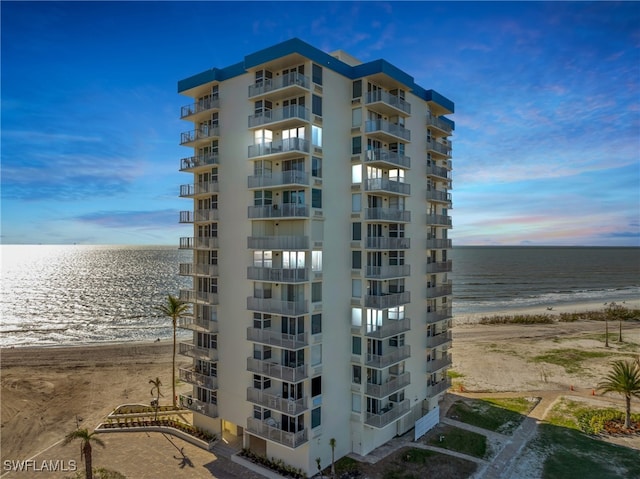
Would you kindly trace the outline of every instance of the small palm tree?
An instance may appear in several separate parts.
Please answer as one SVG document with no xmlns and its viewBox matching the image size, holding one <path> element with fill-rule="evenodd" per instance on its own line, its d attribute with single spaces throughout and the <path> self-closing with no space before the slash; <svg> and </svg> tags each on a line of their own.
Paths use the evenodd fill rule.
<svg viewBox="0 0 640 479">
<path fill-rule="evenodd" d="M 625 429 L 630 428 L 631 416 L 631 401 L 632 395 L 640 399 L 640 365 L 638 361 L 626 361 L 618 360 L 613 363 L 612 369 L 602 382 L 599 383 L 598 387 L 603 393 L 614 392 L 621 394 L 625 397 L 626 403 Z"/>
<path fill-rule="evenodd" d="M 87 429 L 76 429 L 76 430 L 68 434 L 63 441 L 64 446 L 77 439 L 81 440 L 81 456 L 85 463 L 85 467 L 86 479 L 93 479 L 92 464 L 92 448 L 91 444 L 92 442 L 105 448 L 103 441 L 96 437 L 96 432 L 89 433 Z"/>
<path fill-rule="evenodd" d="M 335 467 L 334 456 L 336 444 L 336 439 L 334 438 L 329 439 L 329 444 L 332 450 L 331 470 L 331 473 L 334 478 L 335 476 Z"/>
<path fill-rule="evenodd" d="M 176 336 L 178 319 L 187 317 L 189 313 L 189 305 L 173 295 L 168 295 L 166 303 L 155 308 L 158 311 L 164 315 L 171 318 L 173 329 L 173 348 L 172 371 L 172 403 L 174 408 L 177 406 L 175 386 L 176 382 L 175 373 L 176 351 Z"/>
<path fill-rule="evenodd" d="M 149 383 L 153 385 L 152 389 L 151 390 L 151 396 L 154 396 L 154 390 L 156 391 L 155 410 L 155 415 L 154 420 L 157 420 L 159 403 L 159 399 L 161 396 L 164 397 L 161 392 L 159 388 L 163 385 L 162 384 L 159 377 L 155 377 L 157 378 L 154 380 L 149 380 Z"/>
</svg>

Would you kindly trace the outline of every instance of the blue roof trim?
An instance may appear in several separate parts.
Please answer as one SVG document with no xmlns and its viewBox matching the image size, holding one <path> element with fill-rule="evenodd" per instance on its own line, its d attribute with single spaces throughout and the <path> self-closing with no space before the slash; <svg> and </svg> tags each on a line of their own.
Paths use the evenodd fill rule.
<svg viewBox="0 0 640 479">
<path fill-rule="evenodd" d="M 433 90 L 426 90 L 415 83 L 415 78 L 383 59 L 376 60 L 355 66 L 351 66 L 341 61 L 297 38 L 293 38 L 286 41 L 245 56 L 244 61 L 222 69 L 214 68 L 179 81 L 178 88 L 179 93 L 212 81 L 223 81 L 244 74 L 249 69 L 279 58 L 295 53 L 299 54 L 322 66 L 330 69 L 350 79 L 355 79 L 380 73 L 385 74 L 410 88 L 415 94 L 426 101 L 432 101 L 441 105 L 450 111 L 454 112 L 454 103 Z"/>
</svg>

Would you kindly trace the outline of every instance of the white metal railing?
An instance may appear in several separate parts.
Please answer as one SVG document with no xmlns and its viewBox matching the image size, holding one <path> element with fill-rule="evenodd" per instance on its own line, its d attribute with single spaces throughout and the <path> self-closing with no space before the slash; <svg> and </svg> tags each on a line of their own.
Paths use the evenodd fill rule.
<svg viewBox="0 0 640 479">
<path fill-rule="evenodd" d="M 450 141 L 446 144 L 439 142 L 434 139 L 430 139 L 432 140 L 427 140 L 427 150 L 430 150 L 448 157 L 451 156 L 451 151 L 452 149 Z"/>
<path fill-rule="evenodd" d="M 308 217 L 310 214 L 310 209 L 309 205 L 304 205 L 289 203 L 285 203 L 281 204 L 277 204 L 262 206 L 248 206 L 248 218 L 272 218 L 295 217 Z"/>
<path fill-rule="evenodd" d="M 284 88 L 293 87 L 301 87 L 307 89 L 309 88 L 310 84 L 309 78 L 297 72 L 290 72 L 275 78 L 264 79 L 248 87 L 248 96 L 253 97 Z"/>
<path fill-rule="evenodd" d="M 431 374 L 439 370 L 444 368 L 452 363 L 452 359 L 450 355 L 445 355 L 441 358 L 432 360 L 426 362 L 427 373 Z"/>
<path fill-rule="evenodd" d="M 426 195 L 426 199 L 430 201 L 437 201 L 442 202 L 451 203 L 452 199 L 451 195 L 448 191 L 444 191 L 433 189 L 427 189 Z"/>
<path fill-rule="evenodd" d="M 366 361 L 365 365 L 379 369 L 381 368 L 385 368 L 406 358 L 410 357 L 410 345 L 404 345 L 399 347 L 389 347 L 390 352 L 380 355 L 367 353 Z"/>
<path fill-rule="evenodd" d="M 381 428 L 389 424 L 410 411 L 410 400 L 406 399 L 397 404 L 391 403 L 386 407 L 382 409 L 377 413 L 366 412 L 365 424 L 378 428 Z"/>
<path fill-rule="evenodd" d="M 203 139 L 220 136 L 219 126 L 215 125 L 203 125 L 197 129 L 181 133 L 180 144 L 184 144 L 192 142 Z"/>
<path fill-rule="evenodd" d="M 202 112 L 207 110 L 214 109 L 218 109 L 220 106 L 219 98 L 209 98 L 201 99 L 191 104 L 187 105 L 181 107 L 181 118 L 184 118 L 193 114 Z"/>
<path fill-rule="evenodd" d="M 268 155 L 278 154 L 290 152 L 299 152 L 308 153 L 310 150 L 310 142 L 302 138 L 295 137 L 275 141 L 262 143 L 251 145 L 248 148 L 248 157 L 251 158 Z"/>
<path fill-rule="evenodd" d="M 179 249 L 214 249 L 219 247 L 219 242 L 217 237 L 180 237 Z"/>
<path fill-rule="evenodd" d="M 217 320 L 207 320 L 201 317 L 187 316 L 189 317 L 179 318 L 178 321 L 178 327 L 191 330 L 203 332 L 209 332 L 214 333 L 218 332 L 218 324 Z"/>
<path fill-rule="evenodd" d="M 427 385 L 427 396 L 434 396 L 443 392 L 447 390 L 451 385 L 451 380 L 447 378 L 435 384 Z"/>
<path fill-rule="evenodd" d="M 443 284 L 437 286 L 427 287 L 427 298 L 432 298 L 451 295 L 453 290 L 451 282 L 447 284 Z"/>
<path fill-rule="evenodd" d="M 179 274 L 186 276 L 218 276 L 218 265 L 186 263 L 179 263 Z"/>
<path fill-rule="evenodd" d="M 426 313 L 426 323 L 431 324 L 446 320 L 452 317 L 452 308 L 445 308 L 443 309 L 434 311 L 430 311 Z"/>
<path fill-rule="evenodd" d="M 179 377 L 182 381 L 209 389 L 214 390 L 218 388 L 218 382 L 217 377 L 205 375 L 193 369 L 181 368 L 179 370 Z"/>
<path fill-rule="evenodd" d="M 430 114 L 428 114 L 426 118 L 426 126 L 433 126 L 449 134 L 451 133 L 452 129 L 452 125 L 446 121 L 440 118 Z"/>
<path fill-rule="evenodd" d="M 427 336 L 426 341 L 426 346 L 433 348 L 452 341 L 452 335 L 450 330 L 439 334 L 431 336 Z"/>
<path fill-rule="evenodd" d="M 440 262 L 434 262 L 426 264 L 426 273 L 432 273 L 451 272 L 453 266 L 451 260 Z"/>
<path fill-rule="evenodd" d="M 294 282 L 303 282 L 309 280 L 309 268 L 293 268 L 289 269 L 279 268 L 272 268 L 254 267 L 252 266 L 247 268 L 247 279 L 262 281 L 277 282 L 289 283 Z"/>
<path fill-rule="evenodd" d="M 265 439 L 279 443 L 292 448 L 296 448 L 308 441 L 307 432 L 307 428 L 297 432 L 289 432 L 282 430 L 276 422 L 272 418 L 273 426 L 265 421 L 261 421 L 250 416 L 247 420 L 247 426 L 246 430 L 250 433 L 257 435 Z"/>
<path fill-rule="evenodd" d="M 308 409 L 306 405 L 307 399 L 303 398 L 295 400 L 291 398 L 282 398 L 279 389 L 262 390 L 250 387 L 247 390 L 247 401 L 280 411 L 281 412 L 290 415 L 298 415 Z"/>
<path fill-rule="evenodd" d="M 377 295 L 365 295 L 365 306 L 380 309 L 384 309 L 397 306 L 411 302 L 410 296 L 410 292 L 406 291 L 399 293 L 389 293 Z"/>
<path fill-rule="evenodd" d="M 402 237 L 366 237 L 366 249 L 385 249 L 389 250 L 406 249 L 410 249 L 410 238 Z"/>
<path fill-rule="evenodd" d="M 394 181 L 389 179 L 383 178 L 375 178 L 373 179 L 366 179 L 365 184 L 365 191 L 375 191 L 379 190 L 399 194 L 410 195 L 410 184 L 398 181 Z"/>
<path fill-rule="evenodd" d="M 198 359 L 207 359 L 213 361 L 218 361 L 218 354 L 217 349 L 209 348 L 198 347 L 192 343 L 180 342 L 178 346 L 179 346 L 179 354 Z"/>
<path fill-rule="evenodd" d="M 191 396 L 183 395 L 179 395 L 179 401 L 181 406 L 188 409 L 210 417 L 218 417 L 218 412 L 217 405 L 211 403 L 207 403 L 199 400 Z"/>
<path fill-rule="evenodd" d="M 267 298 L 247 297 L 247 310 L 271 313 L 289 316 L 297 316 L 308 313 L 309 309 L 308 302 L 305 300 L 292 301 L 273 299 L 275 298 Z"/>
<path fill-rule="evenodd" d="M 257 359 L 250 357 L 247 360 L 247 370 L 253 372 L 265 375 L 274 378 L 286 381 L 297 382 L 304 380 L 308 377 L 306 364 L 294 367 L 290 367 L 269 361 Z"/>
<path fill-rule="evenodd" d="M 210 181 L 206 182 L 201 182 L 194 184 L 186 184 L 180 186 L 180 197 L 189 197 L 201 194 L 214 193 L 219 191 L 219 183 L 216 181 Z"/>
<path fill-rule="evenodd" d="M 410 384 L 410 372 L 406 372 L 396 377 L 391 377 L 384 383 L 379 385 L 375 384 L 367 383 L 365 391 L 366 395 L 378 398 L 384 398 L 405 387 Z"/>
<path fill-rule="evenodd" d="M 448 249 L 452 248 L 452 240 L 448 239 L 428 238 L 426 244 L 426 249 Z"/>
<path fill-rule="evenodd" d="M 184 171 L 198 167 L 219 164 L 219 156 L 217 152 L 215 153 L 211 153 L 204 155 L 194 156 L 180 159 L 180 171 Z"/>
<path fill-rule="evenodd" d="M 251 128 L 276 122 L 293 119 L 297 119 L 303 121 L 308 121 L 310 116 L 309 111 L 306 107 L 299 105 L 290 105 L 282 108 L 271 110 L 266 110 L 262 112 L 251 115 L 248 118 L 248 127 Z"/>
<path fill-rule="evenodd" d="M 410 168 L 411 161 L 409 157 L 399 153 L 380 148 L 377 149 L 367 150 L 365 154 L 365 162 L 383 162 L 388 163 L 405 168 Z"/>
<path fill-rule="evenodd" d="M 249 327 L 247 329 L 247 340 L 271 345 L 287 349 L 298 349 L 306 346 L 310 343 L 308 339 L 309 335 L 305 332 L 297 334 L 289 334 L 280 332 L 276 330 L 266 329 L 261 329 Z"/>
<path fill-rule="evenodd" d="M 383 90 L 373 91 L 367 92 L 366 99 L 366 103 L 368 104 L 377 102 L 381 102 L 389 105 L 404 112 L 404 113 L 411 114 L 411 105 L 406 101 L 402 99 L 398 96 Z"/>
<path fill-rule="evenodd" d="M 431 214 L 427 214 L 426 225 L 452 226 L 452 220 L 450 216 L 445 215 Z"/>
<path fill-rule="evenodd" d="M 408 263 L 403 265 L 374 266 L 366 266 L 366 278 L 386 278 L 401 277 L 410 276 L 410 266 Z"/>
<path fill-rule="evenodd" d="M 370 120 L 365 123 L 365 129 L 366 133 L 372 133 L 377 131 L 381 131 L 404 140 L 410 141 L 411 135 L 411 131 L 397 124 L 392 123 L 386 120 L 380 119 L 376 120 Z"/>
<path fill-rule="evenodd" d="M 380 207 L 376 208 L 365 208 L 365 216 L 367 220 L 397 221 L 400 222 L 411 222 L 411 215 L 410 211 L 397 209 L 398 208 L 387 208 Z"/>
<path fill-rule="evenodd" d="M 374 330 L 368 331 L 365 333 L 367 337 L 379 338 L 379 339 L 388 337 L 396 335 L 411 330 L 410 321 L 409 317 L 401 320 L 387 320 L 383 325 L 378 327 Z"/>
<path fill-rule="evenodd" d="M 279 186 L 288 184 L 305 185 L 309 185 L 310 174 L 305 172 L 293 170 L 294 171 L 285 171 L 271 174 L 270 176 L 248 176 L 248 187 L 250 188 Z"/>
</svg>

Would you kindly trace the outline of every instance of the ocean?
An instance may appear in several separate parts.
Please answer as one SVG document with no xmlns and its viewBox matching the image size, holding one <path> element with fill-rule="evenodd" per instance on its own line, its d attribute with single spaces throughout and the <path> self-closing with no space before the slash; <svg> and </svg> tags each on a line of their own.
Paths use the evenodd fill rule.
<svg viewBox="0 0 640 479">
<path fill-rule="evenodd" d="M 167 339 L 171 337 L 170 320 L 157 314 L 153 307 L 164 302 L 167 294 L 177 294 L 180 288 L 191 288 L 191 278 L 178 276 L 178 264 L 190 261 L 191 251 L 166 246 L 1 245 L 0 346 L 67 345 L 92 343 Z M 453 282 L 453 315 L 507 311 L 512 309 L 598 301 L 606 302 L 640 298 L 640 248 L 506 247 L 454 247 L 450 254 L 455 269 L 450 275 Z M 190 333 L 178 330 L 181 337 L 188 338 Z"/>
</svg>

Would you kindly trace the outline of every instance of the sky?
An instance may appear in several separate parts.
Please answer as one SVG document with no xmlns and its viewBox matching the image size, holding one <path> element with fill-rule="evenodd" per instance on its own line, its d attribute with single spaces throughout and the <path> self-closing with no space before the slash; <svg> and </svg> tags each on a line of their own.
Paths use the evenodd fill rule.
<svg viewBox="0 0 640 479">
<path fill-rule="evenodd" d="M 242 61 L 246 55 L 296 37 L 326 52 L 342 49 L 364 62 L 382 58 L 414 77 L 416 84 L 436 91 L 455 102 L 453 145 L 453 230 L 449 233 L 455 245 L 549 245 L 640 246 L 640 3 L 626 2 L 70 2 L 2 2 L 1 7 L 1 240 L 2 244 L 129 244 L 178 245 L 180 236 L 192 236 L 190 225 L 178 224 L 179 211 L 191 209 L 190 200 L 178 198 L 179 185 L 193 182 L 191 175 L 179 172 L 179 159 L 193 154 L 179 143 L 180 133 L 192 128 L 179 118 L 180 108 L 191 100 L 177 93 L 177 81 L 214 67 L 222 68 Z"/>
</svg>

